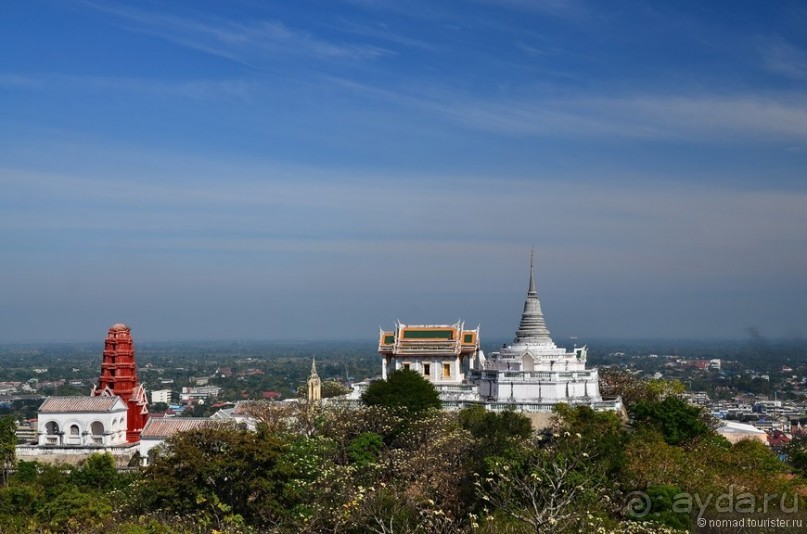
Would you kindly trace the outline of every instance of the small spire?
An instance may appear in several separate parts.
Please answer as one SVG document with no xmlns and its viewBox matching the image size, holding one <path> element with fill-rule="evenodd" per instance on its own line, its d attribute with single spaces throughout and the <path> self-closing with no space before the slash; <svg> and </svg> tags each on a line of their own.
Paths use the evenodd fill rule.
<svg viewBox="0 0 807 534">
<path fill-rule="evenodd" d="M 530 273 L 530 277 L 528 290 L 528 294 L 537 294 L 537 292 L 534 277 L 534 246 L 531 250 Z"/>
<path fill-rule="evenodd" d="M 312 355 L 312 361 L 311 374 L 307 381 L 308 391 L 307 399 L 308 399 L 309 406 L 316 402 L 321 402 L 321 381 L 317 374 L 315 358 Z"/>
</svg>

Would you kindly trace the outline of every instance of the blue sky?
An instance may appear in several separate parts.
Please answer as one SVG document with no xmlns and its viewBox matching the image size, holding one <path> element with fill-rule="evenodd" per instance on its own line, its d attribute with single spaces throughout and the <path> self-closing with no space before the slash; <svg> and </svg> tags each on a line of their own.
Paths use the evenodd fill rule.
<svg viewBox="0 0 807 534">
<path fill-rule="evenodd" d="M 474 0 L 451 2 L 371 0 L 180 2 L 65 1 L 3 2 L 0 26 L 0 342 L 102 339 L 110 323 L 130 323 L 136 339 L 367 339 L 373 343 L 379 324 L 452 322 L 458 318 L 481 325 L 483 338 L 511 337 L 517 325 L 527 281 L 530 248 L 535 246 L 538 286 L 549 328 L 556 337 L 744 337 L 749 326 L 772 338 L 807 335 L 807 5 L 802 2 L 690 2 L 551 0 Z"/>
</svg>

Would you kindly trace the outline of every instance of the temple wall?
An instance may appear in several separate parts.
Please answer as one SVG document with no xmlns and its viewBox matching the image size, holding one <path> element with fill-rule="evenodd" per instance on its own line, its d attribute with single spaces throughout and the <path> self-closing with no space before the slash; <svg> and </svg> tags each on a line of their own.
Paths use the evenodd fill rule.
<svg viewBox="0 0 807 534">
<path fill-rule="evenodd" d="M 16 448 L 17 459 L 23 461 L 35 461 L 52 464 L 78 465 L 90 455 L 100 453 L 108 453 L 112 455 L 117 468 L 126 468 L 138 450 L 137 445 L 129 445 L 118 447 L 45 447 L 21 445 Z"/>
<path fill-rule="evenodd" d="M 411 356 L 392 358 L 391 363 L 391 370 L 398 370 L 404 368 L 407 364 L 411 370 L 417 372 L 422 375 L 434 384 L 458 384 L 463 382 L 465 378 L 465 374 L 461 371 L 460 359 L 452 355 L 446 356 Z M 449 365 L 449 371 L 448 376 L 444 376 L 444 366 Z"/>
</svg>

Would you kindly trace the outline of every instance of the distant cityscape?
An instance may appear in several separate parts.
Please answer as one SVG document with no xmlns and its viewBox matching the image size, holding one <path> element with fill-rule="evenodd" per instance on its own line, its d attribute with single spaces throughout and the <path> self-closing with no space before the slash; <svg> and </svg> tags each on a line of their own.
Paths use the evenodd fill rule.
<svg viewBox="0 0 807 534">
<path fill-rule="evenodd" d="M 612 367 L 628 370 L 641 379 L 679 380 L 686 388 L 685 396 L 720 419 L 746 423 L 771 434 L 775 431 L 787 433 L 807 424 L 807 343 L 796 341 L 769 341 L 625 340 L 590 340 L 589 363 L 601 369 Z M 141 381 L 147 387 L 152 413 L 164 412 L 169 416 L 206 416 L 242 400 L 295 398 L 307 378 L 312 355 L 317 357 L 319 371 L 323 379 L 347 385 L 381 375 L 376 346 L 369 342 L 236 343 L 226 342 L 203 344 L 143 344 L 137 347 Z M 21 437 L 29 437 L 35 428 L 36 410 L 47 395 L 87 395 L 98 379 L 101 348 L 80 344 L 0 345 L 0 414 L 12 414 L 21 420 Z M 484 350 L 494 352 L 502 343 L 483 341 Z M 677 346 L 675 354 L 662 351 Z"/>
</svg>

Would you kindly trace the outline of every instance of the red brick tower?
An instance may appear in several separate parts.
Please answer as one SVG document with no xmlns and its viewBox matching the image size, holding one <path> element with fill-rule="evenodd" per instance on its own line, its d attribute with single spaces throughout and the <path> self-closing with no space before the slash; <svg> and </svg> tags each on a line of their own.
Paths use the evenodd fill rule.
<svg viewBox="0 0 807 534">
<path fill-rule="evenodd" d="M 148 406 L 144 388 L 138 381 L 133 342 L 129 327 L 124 324 L 119 323 L 110 327 L 105 343 L 101 372 L 98 385 L 93 388 L 92 395 L 101 395 L 118 396 L 128 405 L 127 420 L 127 441 L 132 442 L 139 441 L 141 431 L 145 424 L 148 417 Z"/>
</svg>

